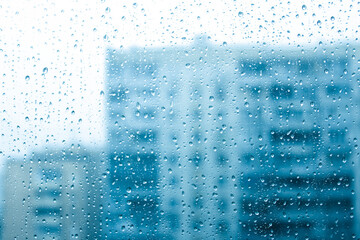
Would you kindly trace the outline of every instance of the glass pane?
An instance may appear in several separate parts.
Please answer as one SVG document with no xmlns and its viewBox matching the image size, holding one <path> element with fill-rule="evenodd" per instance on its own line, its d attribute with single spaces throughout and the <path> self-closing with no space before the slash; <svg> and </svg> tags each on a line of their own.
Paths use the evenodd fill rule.
<svg viewBox="0 0 360 240">
<path fill-rule="evenodd" d="M 0 151 L 1 155 L 0 224 L 1 239 L 302 239 L 359 239 L 359 154 L 358 150 L 359 118 L 359 2 L 338 2 L 320 3 L 312 1 L 277 2 L 199 1 L 118 1 L 112 0 L 90 1 L 44 1 L 13 0 L 0 3 L 0 26 L 1 120 Z"/>
</svg>

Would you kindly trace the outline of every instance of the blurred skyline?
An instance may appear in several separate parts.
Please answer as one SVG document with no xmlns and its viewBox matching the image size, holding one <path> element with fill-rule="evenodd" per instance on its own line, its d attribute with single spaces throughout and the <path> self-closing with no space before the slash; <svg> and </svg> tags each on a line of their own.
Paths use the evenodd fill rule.
<svg viewBox="0 0 360 240">
<path fill-rule="evenodd" d="M 73 202 L 86 205 L 86 197 L 102 198 L 100 205 L 97 200 L 92 203 L 93 212 L 102 227 L 92 227 L 101 235 L 116 239 L 120 236 L 187 236 L 202 239 L 206 236 L 266 236 L 294 236 L 347 237 L 358 232 L 358 160 L 357 146 L 359 87 L 359 42 L 360 2 L 317 3 L 312 1 L 239 3 L 235 1 L 212 3 L 201 1 L 69 1 L 36 1 L 17 0 L 0 4 L 0 61 L 1 83 L 0 174 L 8 191 L 0 188 L 1 207 L 9 213 L 3 216 L 3 222 L 16 228 L 19 221 L 11 216 L 35 218 L 46 225 L 42 218 L 55 216 L 56 226 L 65 212 L 61 207 L 73 205 L 64 198 L 73 190 Z M 43 226 L 43 234 L 67 232 L 71 224 L 63 228 Z M 104 190 L 90 185 L 89 179 L 104 185 Z M 70 186 L 62 187 L 72 181 L 78 185 L 76 191 Z M 8 209 L 21 209 L 18 216 Z"/>
</svg>

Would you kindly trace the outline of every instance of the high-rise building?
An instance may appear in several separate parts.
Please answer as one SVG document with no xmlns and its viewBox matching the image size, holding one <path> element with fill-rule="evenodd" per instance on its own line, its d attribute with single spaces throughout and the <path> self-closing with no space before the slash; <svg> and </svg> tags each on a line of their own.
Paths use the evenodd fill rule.
<svg viewBox="0 0 360 240">
<path fill-rule="evenodd" d="M 228 63 L 232 61 L 231 53 L 223 49 L 210 48 L 205 41 L 198 40 L 195 46 L 187 48 L 145 49 L 133 49 L 128 51 L 109 49 L 107 59 L 107 95 L 110 169 L 111 203 L 109 209 L 110 220 L 109 235 L 116 239 L 123 237 L 138 238 L 142 236 L 147 239 L 156 238 L 197 238 L 202 239 L 207 236 L 237 237 L 238 230 L 236 201 L 239 194 L 234 178 L 239 172 L 237 165 L 237 156 L 230 153 L 234 147 L 234 134 L 227 123 L 233 120 L 233 114 L 228 114 L 233 104 L 228 105 L 225 100 L 230 90 L 234 69 Z"/>
<path fill-rule="evenodd" d="M 107 73 L 106 88 L 108 120 L 110 185 L 110 201 L 107 207 L 109 239 L 142 237 L 149 239 L 172 238 L 203 239 L 207 237 L 219 239 L 298 238 L 348 237 L 355 233 L 355 158 L 353 142 L 357 132 L 355 100 L 358 93 L 350 47 L 336 48 L 321 53 L 302 49 L 269 49 L 264 47 L 228 46 L 224 45 L 217 47 L 208 43 L 204 37 L 200 37 L 192 46 L 157 48 L 109 49 L 107 57 Z"/>
<path fill-rule="evenodd" d="M 99 239 L 102 233 L 101 218 L 101 199 L 104 194 L 102 190 L 102 178 L 99 173 L 103 156 L 75 147 L 64 150 L 49 149 L 34 153 L 26 160 L 12 160 L 7 163 L 5 182 L 4 224 L 3 239 Z"/>
<path fill-rule="evenodd" d="M 242 203 L 241 231 L 243 236 L 253 239 L 287 239 L 291 238 L 308 239 L 349 239 L 356 234 L 355 215 L 356 164 L 357 158 L 354 147 L 354 140 L 358 134 L 357 117 L 357 109 L 358 92 L 355 79 L 353 62 L 349 52 L 351 48 L 339 48 L 320 53 L 289 51 L 283 51 L 258 58 L 239 62 L 239 67 L 244 76 L 239 85 L 239 98 L 244 102 L 241 112 L 243 133 L 241 137 L 244 141 L 241 159 L 242 173 L 241 181 Z"/>
</svg>

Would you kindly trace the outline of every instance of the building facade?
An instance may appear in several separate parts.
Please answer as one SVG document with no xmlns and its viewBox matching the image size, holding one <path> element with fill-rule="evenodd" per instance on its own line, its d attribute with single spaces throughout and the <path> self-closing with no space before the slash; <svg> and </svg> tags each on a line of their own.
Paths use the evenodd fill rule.
<svg viewBox="0 0 360 240">
<path fill-rule="evenodd" d="M 104 194 L 102 190 L 102 179 L 98 171 L 102 155 L 85 151 L 76 147 L 64 150 L 45 150 L 33 153 L 27 160 L 12 160 L 7 163 L 5 180 L 4 227 L 2 235 L 4 239 L 100 239 L 102 235 L 101 214 L 101 199 Z"/>
<path fill-rule="evenodd" d="M 207 237 L 218 239 L 250 239 L 313 238 L 322 239 L 328 237 L 345 239 L 356 233 L 356 183 L 355 179 L 356 159 L 354 141 L 357 131 L 357 106 L 358 94 L 354 62 L 352 57 L 354 49 L 349 46 L 321 52 L 299 49 L 268 49 L 264 47 L 224 46 L 217 47 L 208 43 L 204 37 L 199 37 L 192 46 L 125 50 L 109 49 L 107 56 L 106 94 L 109 144 L 108 148 L 110 176 L 109 181 L 110 195 L 107 207 L 109 239 L 130 238 L 163 239 L 203 239 Z"/>
<path fill-rule="evenodd" d="M 345 49 L 336 49 L 329 53 L 306 54 L 302 56 L 294 53 L 287 53 L 282 60 L 279 56 L 273 60 L 264 59 L 264 61 L 246 63 L 242 64 L 245 80 L 241 86 L 242 96 L 245 108 L 241 109 L 246 143 L 241 155 L 243 174 L 241 178 L 242 193 L 242 234 L 251 239 L 267 238 L 280 239 L 296 238 L 303 239 L 349 239 L 357 235 L 355 189 L 357 188 L 356 177 L 357 156 L 354 141 L 358 133 L 357 120 L 358 116 L 357 109 L 358 94 L 355 78 L 347 73 L 353 68 L 350 56 Z"/>
</svg>

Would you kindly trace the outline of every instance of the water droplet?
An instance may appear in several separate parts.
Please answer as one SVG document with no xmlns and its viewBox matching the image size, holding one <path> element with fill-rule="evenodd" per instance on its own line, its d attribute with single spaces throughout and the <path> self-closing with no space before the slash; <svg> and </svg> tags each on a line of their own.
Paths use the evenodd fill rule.
<svg viewBox="0 0 360 240">
<path fill-rule="evenodd" d="M 48 72 L 48 68 L 46 67 L 44 68 L 43 69 L 43 74 L 47 74 Z"/>
<path fill-rule="evenodd" d="M 238 15 L 239 17 L 243 17 L 244 13 L 240 11 L 239 10 Z"/>
</svg>

